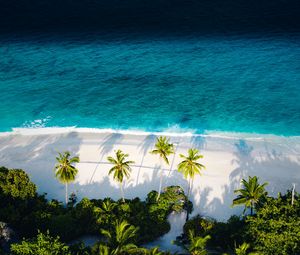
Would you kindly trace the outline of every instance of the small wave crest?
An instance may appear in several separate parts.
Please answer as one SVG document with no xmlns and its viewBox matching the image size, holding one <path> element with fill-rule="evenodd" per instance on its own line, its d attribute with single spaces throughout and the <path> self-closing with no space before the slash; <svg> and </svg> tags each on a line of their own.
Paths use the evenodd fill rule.
<svg viewBox="0 0 300 255">
<path fill-rule="evenodd" d="M 210 138 L 223 139 L 238 140 L 242 139 L 247 140 L 263 140 L 267 138 L 277 138 L 282 136 L 273 135 L 250 133 L 226 132 L 207 130 L 200 134 L 196 133 L 196 130 L 180 128 L 177 124 L 176 126 L 168 128 L 160 132 L 153 132 L 147 131 L 140 129 L 131 129 L 125 130 L 121 129 L 99 128 L 83 128 L 74 126 L 66 127 L 45 127 L 37 126 L 17 128 L 13 128 L 11 132 L 6 132 L 0 133 L 0 135 L 18 134 L 23 135 L 38 135 L 57 134 L 61 134 L 74 132 L 81 133 L 86 133 L 103 134 L 108 133 L 110 134 L 115 133 L 125 135 L 145 136 L 150 135 L 160 136 L 177 137 L 197 137 Z M 293 136 L 293 138 L 300 138 L 300 136 Z"/>
</svg>

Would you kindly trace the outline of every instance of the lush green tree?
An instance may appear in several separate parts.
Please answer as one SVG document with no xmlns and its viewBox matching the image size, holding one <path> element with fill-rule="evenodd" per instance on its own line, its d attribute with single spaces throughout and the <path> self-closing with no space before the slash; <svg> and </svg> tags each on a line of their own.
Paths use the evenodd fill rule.
<svg viewBox="0 0 300 255">
<path fill-rule="evenodd" d="M 65 200 L 66 206 L 68 203 L 68 184 L 74 181 L 78 172 L 78 169 L 73 166 L 74 163 L 79 163 L 79 157 L 75 156 L 70 158 L 70 153 L 67 151 L 62 154 L 60 152 L 58 157 L 56 157 L 57 162 L 55 166 L 55 174 L 58 179 L 61 183 L 65 184 L 66 193 L 65 196 Z"/>
<path fill-rule="evenodd" d="M 121 150 L 118 150 L 116 153 L 116 158 L 114 158 L 110 156 L 106 159 L 114 166 L 110 169 L 109 174 L 109 175 L 113 174 L 113 179 L 120 183 L 121 194 L 123 202 L 125 202 L 124 192 L 123 189 L 123 185 L 124 177 L 129 178 L 130 176 L 131 169 L 130 164 L 132 164 L 135 162 L 133 161 L 128 161 L 125 159 L 129 156 L 128 154 L 124 154 Z"/>
<path fill-rule="evenodd" d="M 134 244 L 138 230 L 139 229 L 134 226 L 129 224 L 129 223 L 125 221 L 118 220 L 114 222 L 114 227 L 113 231 L 109 231 L 104 229 L 101 230 L 101 233 L 106 237 L 107 241 L 106 245 L 102 244 L 100 245 L 101 249 L 107 251 L 107 249 L 110 251 L 109 254 L 114 255 L 118 255 L 130 253 L 134 252 L 139 250 L 138 247 Z"/>
<path fill-rule="evenodd" d="M 29 214 L 35 206 L 39 199 L 36 192 L 36 185 L 31 182 L 28 176 L 23 170 L 19 169 L 8 169 L 4 167 L 0 167 L 0 220 L 6 222 L 14 229 L 19 228 L 22 224 L 25 215 Z"/>
<path fill-rule="evenodd" d="M 60 241 L 59 237 L 54 238 L 49 235 L 49 232 L 45 234 L 39 232 L 36 238 L 35 238 L 31 240 L 24 240 L 20 243 L 12 244 L 11 247 L 11 251 L 12 255 L 71 255 L 69 248 L 65 244 Z"/>
<path fill-rule="evenodd" d="M 264 183 L 261 185 L 259 184 L 258 179 L 256 176 L 252 177 L 250 175 L 247 182 L 244 178 L 242 181 L 243 188 L 233 191 L 239 196 L 233 200 L 233 206 L 239 205 L 243 205 L 245 206 L 244 213 L 247 208 L 250 208 L 250 214 L 253 215 L 253 210 L 258 204 L 261 200 L 262 198 L 266 197 L 267 193 L 265 190 L 266 185 L 268 185 L 268 183 Z"/>
<path fill-rule="evenodd" d="M 278 194 L 278 198 L 268 197 L 262 207 L 258 208 L 256 215 L 251 217 L 247 216 L 248 229 L 248 233 L 250 236 L 255 250 L 265 255 L 272 255 L 276 254 L 281 255 L 295 255 L 300 254 L 300 196 L 296 192 L 293 206 L 292 203 L 292 192 L 290 191 L 285 195 Z"/>
<path fill-rule="evenodd" d="M 19 169 L 8 169 L 4 167 L 0 167 L 0 193 L 10 199 L 19 199 L 24 200 L 26 199 L 35 197 L 36 193 L 36 186 L 35 184 L 31 182 L 27 174 L 23 170 Z"/>
<path fill-rule="evenodd" d="M 185 179 L 188 179 L 189 183 L 188 189 L 187 198 L 189 198 L 191 187 L 192 186 L 195 175 L 201 175 L 201 170 L 206 168 L 205 167 L 204 165 L 198 162 L 199 158 L 200 160 L 204 156 L 199 154 L 199 150 L 195 149 L 189 149 L 188 152 L 188 156 L 181 154 L 180 153 L 180 157 L 183 158 L 183 162 L 182 160 L 178 165 L 178 171 L 182 173 Z"/>
<path fill-rule="evenodd" d="M 159 191 L 158 192 L 157 200 L 158 202 L 161 192 L 162 185 L 163 171 L 163 162 L 164 162 L 168 165 L 169 165 L 169 161 L 168 156 L 174 153 L 174 148 L 173 144 L 169 143 L 169 139 L 165 137 L 159 136 L 161 137 L 158 137 L 155 145 L 155 149 L 150 152 L 153 154 L 159 155 L 160 161 L 161 172 L 160 177 Z"/>
</svg>

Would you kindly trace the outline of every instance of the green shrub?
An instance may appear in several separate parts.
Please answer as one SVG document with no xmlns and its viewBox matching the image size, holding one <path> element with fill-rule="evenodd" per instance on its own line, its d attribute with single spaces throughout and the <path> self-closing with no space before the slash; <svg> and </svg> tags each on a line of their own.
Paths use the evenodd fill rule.
<svg viewBox="0 0 300 255">
<path fill-rule="evenodd" d="M 68 246 L 61 242 L 60 241 L 59 237 L 54 238 L 50 236 L 48 231 L 48 233 L 44 234 L 42 233 L 38 233 L 37 237 L 30 240 L 24 240 L 21 242 L 16 244 L 12 244 L 11 247 L 11 251 L 12 255 L 71 255 Z"/>
</svg>

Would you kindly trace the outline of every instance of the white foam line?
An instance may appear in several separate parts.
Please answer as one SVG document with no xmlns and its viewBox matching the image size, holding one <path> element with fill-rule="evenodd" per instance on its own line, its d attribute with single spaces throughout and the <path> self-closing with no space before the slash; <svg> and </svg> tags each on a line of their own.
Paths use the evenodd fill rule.
<svg viewBox="0 0 300 255">
<path fill-rule="evenodd" d="M 27 128 L 13 128 L 11 132 L 0 132 L 0 136 L 17 135 L 37 135 L 58 134 L 62 134 L 74 132 L 81 133 L 89 133 L 102 134 L 106 133 L 115 134 L 131 135 L 142 136 L 153 135 L 157 136 L 180 137 L 192 137 L 215 138 L 237 140 L 243 139 L 246 140 L 262 140 L 266 138 L 300 138 L 300 136 L 293 136 L 287 137 L 269 134 L 244 133 L 234 132 L 207 131 L 202 134 L 198 134 L 191 132 L 184 132 L 184 128 L 182 132 L 149 132 L 141 130 L 127 130 L 111 129 L 89 128 L 78 128 L 74 126 L 72 127 L 49 127 Z"/>
</svg>

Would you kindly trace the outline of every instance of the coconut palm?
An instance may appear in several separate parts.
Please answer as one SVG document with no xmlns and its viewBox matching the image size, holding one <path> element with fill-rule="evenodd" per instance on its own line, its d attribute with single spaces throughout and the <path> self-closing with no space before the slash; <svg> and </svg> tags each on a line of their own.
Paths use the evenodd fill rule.
<svg viewBox="0 0 300 255">
<path fill-rule="evenodd" d="M 187 198 L 189 198 L 190 192 L 193 182 L 195 175 L 201 175 L 201 170 L 206 168 L 205 167 L 205 166 L 198 162 L 199 159 L 203 158 L 203 155 L 199 154 L 199 150 L 195 149 L 189 149 L 188 152 L 188 156 L 181 154 L 180 153 L 180 157 L 184 160 L 178 164 L 178 171 L 182 173 L 185 179 L 188 179 L 189 184 L 188 189 Z"/>
<path fill-rule="evenodd" d="M 123 202 L 125 202 L 123 187 L 124 176 L 127 178 L 129 178 L 131 170 L 130 164 L 132 164 L 135 162 L 133 161 L 126 161 L 126 159 L 129 155 L 128 154 L 124 154 L 121 150 L 118 150 L 116 153 L 116 158 L 114 158 L 110 156 L 106 159 L 115 166 L 113 166 L 110 170 L 109 173 L 109 175 L 113 174 L 113 179 L 120 183 L 121 194 Z"/>
<path fill-rule="evenodd" d="M 244 242 L 244 243 L 239 246 L 240 247 L 235 248 L 235 254 L 238 255 L 246 255 L 249 253 L 247 252 L 250 247 L 250 244 Z"/>
<path fill-rule="evenodd" d="M 74 181 L 78 172 L 78 169 L 73 166 L 74 163 L 79 163 L 79 157 L 75 156 L 70 158 L 70 152 L 67 151 L 63 153 L 59 153 L 58 157 L 55 158 L 57 162 L 55 166 L 55 175 L 58 180 L 62 183 L 65 184 L 65 200 L 66 206 L 68 203 L 68 184 Z"/>
<path fill-rule="evenodd" d="M 139 251 L 139 249 L 133 242 L 137 235 L 138 228 L 132 225 L 131 225 L 125 221 L 116 220 L 114 223 L 114 227 L 112 231 L 104 230 L 106 229 L 101 229 L 101 233 L 107 238 L 107 246 L 101 245 L 100 245 L 103 250 L 108 250 L 111 252 L 108 254 L 112 255 L 127 254 L 127 253 Z"/>
<path fill-rule="evenodd" d="M 232 206 L 241 205 L 245 205 L 244 214 L 246 210 L 249 207 L 251 211 L 250 214 L 253 215 L 253 210 L 258 203 L 259 203 L 260 199 L 264 197 L 267 193 L 265 190 L 265 186 L 269 184 L 267 182 L 261 185 L 258 183 L 258 179 L 255 175 L 254 177 L 249 176 L 248 181 L 248 182 L 244 179 L 242 179 L 242 182 L 243 188 L 234 191 L 235 194 L 239 194 L 238 197 L 233 200 L 233 202 Z"/>
<path fill-rule="evenodd" d="M 97 219 L 97 223 L 102 224 L 106 224 L 110 225 L 110 223 L 115 215 L 114 213 L 114 209 L 117 207 L 117 203 L 110 199 L 104 199 L 104 200 L 100 207 L 95 207 L 94 210 L 94 214 Z"/>
<path fill-rule="evenodd" d="M 208 235 L 204 237 L 196 236 L 192 230 L 190 230 L 189 233 L 188 238 L 189 236 L 189 243 L 186 247 L 184 244 L 183 248 L 189 252 L 189 254 L 194 255 L 204 255 L 208 254 L 207 250 L 206 249 L 206 245 L 208 241 L 211 237 Z"/>
<path fill-rule="evenodd" d="M 147 250 L 145 252 L 146 255 L 164 255 L 167 253 L 160 251 L 158 247 L 154 247 L 154 248 Z"/>
<path fill-rule="evenodd" d="M 158 202 L 160 195 L 162 186 L 163 168 L 162 170 L 163 164 L 164 161 L 167 165 L 169 165 L 169 161 L 168 156 L 174 153 L 174 148 L 173 144 L 169 143 L 169 139 L 168 139 L 165 137 L 159 136 L 161 137 L 158 137 L 155 145 L 155 149 L 150 152 L 152 154 L 154 154 L 159 155 L 160 161 L 161 172 L 160 179 L 159 191 L 158 192 L 157 200 Z"/>
</svg>

